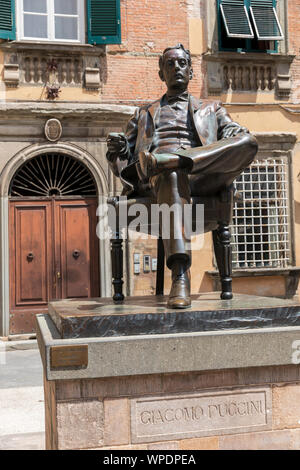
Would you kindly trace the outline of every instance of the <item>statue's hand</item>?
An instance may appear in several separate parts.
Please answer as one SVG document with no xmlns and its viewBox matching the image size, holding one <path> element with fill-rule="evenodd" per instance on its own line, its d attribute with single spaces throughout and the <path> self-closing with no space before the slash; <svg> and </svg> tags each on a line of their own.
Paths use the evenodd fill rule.
<svg viewBox="0 0 300 470">
<path fill-rule="evenodd" d="M 110 133 L 107 138 L 107 150 L 108 148 L 107 156 L 108 160 L 112 161 L 119 157 L 121 161 L 122 160 L 126 160 L 128 157 L 128 147 L 127 140 L 124 134 L 122 133 Z"/>
<path fill-rule="evenodd" d="M 243 133 L 247 133 L 249 132 L 247 128 L 243 127 L 229 127 L 224 131 L 223 138 L 229 138 L 237 136 L 239 134 Z"/>
</svg>

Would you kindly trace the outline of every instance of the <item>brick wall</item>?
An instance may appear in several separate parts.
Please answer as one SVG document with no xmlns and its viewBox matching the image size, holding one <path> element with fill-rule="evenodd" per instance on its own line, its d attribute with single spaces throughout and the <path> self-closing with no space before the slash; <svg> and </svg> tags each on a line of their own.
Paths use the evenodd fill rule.
<svg viewBox="0 0 300 470">
<path fill-rule="evenodd" d="M 140 105 L 145 102 L 152 102 L 165 91 L 165 87 L 158 77 L 158 57 L 165 47 L 182 43 L 185 47 L 190 48 L 189 27 L 190 20 L 197 18 L 204 20 L 207 28 L 206 16 L 207 4 L 202 0 L 170 0 L 162 6 L 160 0 L 121 0 L 122 36 L 122 45 L 107 45 L 107 53 L 105 61 L 103 75 L 104 79 L 101 100 L 105 102 L 124 103 Z M 291 101 L 299 102 L 300 94 L 300 0 L 288 1 L 288 22 L 289 53 L 296 55 L 291 71 L 293 85 L 291 97 Z M 193 64 L 195 72 L 194 80 L 190 83 L 190 92 L 196 96 L 207 97 L 205 78 L 205 66 L 200 55 L 193 55 Z"/>
<path fill-rule="evenodd" d="M 160 0 L 121 0 L 122 45 L 108 45 L 103 74 L 104 81 L 101 100 L 105 102 L 134 104 L 139 105 L 145 102 L 150 102 L 161 96 L 165 91 L 165 86 L 158 77 L 158 59 L 162 51 L 167 47 L 182 43 L 187 49 L 189 45 L 189 18 L 200 14 L 200 0 L 171 0 L 162 4 Z M 193 62 L 195 77 L 191 83 L 190 90 L 195 96 L 200 96 L 202 83 L 201 57 L 195 56 Z"/>
<path fill-rule="evenodd" d="M 296 56 L 294 60 L 293 64 L 291 68 L 292 86 L 292 91 L 291 100 L 294 102 L 300 102 L 300 0 L 294 0 L 288 2 L 288 20 L 289 42 L 289 53 Z"/>
</svg>

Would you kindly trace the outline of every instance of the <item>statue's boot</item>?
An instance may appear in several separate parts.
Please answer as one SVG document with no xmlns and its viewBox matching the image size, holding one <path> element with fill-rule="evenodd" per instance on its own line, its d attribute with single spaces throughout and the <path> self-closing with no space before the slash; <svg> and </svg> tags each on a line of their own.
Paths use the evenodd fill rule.
<svg viewBox="0 0 300 470">
<path fill-rule="evenodd" d="M 182 260 L 174 260 L 171 268 L 172 272 L 172 285 L 167 305 L 168 308 L 175 308 L 182 309 L 187 308 L 191 306 L 190 287 L 190 270 L 186 267 L 186 263 L 183 263 Z"/>
<path fill-rule="evenodd" d="M 140 168 L 143 174 L 147 178 L 156 175 L 165 170 L 187 169 L 188 173 L 192 169 L 193 161 L 188 157 L 183 156 L 179 156 L 175 154 L 169 153 L 153 153 L 146 151 L 141 151 L 139 154 L 139 158 Z"/>
</svg>

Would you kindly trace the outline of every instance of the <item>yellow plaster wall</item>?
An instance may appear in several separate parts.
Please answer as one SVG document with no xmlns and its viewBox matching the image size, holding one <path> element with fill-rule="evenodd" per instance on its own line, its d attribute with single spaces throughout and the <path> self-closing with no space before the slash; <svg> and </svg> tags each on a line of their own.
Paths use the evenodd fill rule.
<svg viewBox="0 0 300 470">
<path fill-rule="evenodd" d="M 201 18 L 193 18 L 189 20 L 189 50 L 192 55 L 200 55 L 207 51 L 207 46 L 205 37 L 204 22 Z"/>
<path fill-rule="evenodd" d="M 2 51 L 0 49 L 0 100 L 2 100 L 4 101 L 6 97 L 6 89 L 5 85 L 3 81 L 3 77 L 4 59 L 4 55 Z"/>
<path fill-rule="evenodd" d="M 46 87 L 30 86 L 21 86 L 17 88 L 6 88 L 6 101 L 35 101 L 46 100 Z M 55 102 L 62 101 L 71 101 L 88 102 L 92 101 L 99 102 L 101 99 L 101 94 L 97 91 L 89 91 L 84 89 L 80 86 L 81 87 L 62 87 L 59 94 L 59 98 L 55 100 Z M 0 91 L 3 85 L 4 89 L 5 88 L 4 84 L 0 82 Z"/>
<path fill-rule="evenodd" d="M 287 132 L 296 134 L 298 141 L 300 134 L 300 114 L 293 114 L 284 109 L 283 105 L 278 104 L 270 105 L 239 105 L 231 103 L 232 104 L 226 105 L 226 108 L 233 119 L 249 128 L 253 132 Z"/>
<path fill-rule="evenodd" d="M 233 292 L 236 293 L 252 295 L 276 297 L 285 297 L 285 282 L 284 278 L 279 276 L 277 277 L 263 277 L 258 276 L 260 277 L 233 278 Z"/>
</svg>

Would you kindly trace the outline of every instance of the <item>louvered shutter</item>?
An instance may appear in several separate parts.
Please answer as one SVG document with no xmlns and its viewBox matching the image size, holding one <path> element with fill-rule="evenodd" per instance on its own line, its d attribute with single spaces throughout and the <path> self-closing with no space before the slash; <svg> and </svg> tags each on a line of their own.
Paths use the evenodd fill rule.
<svg viewBox="0 0 300 470">
<path fill-rule="evenodd" d="M 121 42 L 120 8 L 120 0 L 87 0 L 88 41 L 91 44 L 120 44 Z"/>
<path fill-rule="evenodd" d="M 258 40 L 280 40 L 285 39 L 278 19 L 277 13 L 275 8 L 276 4 L 273 0 L 251 0 L 250 5 L 250 10 L 252 17 Z"/>
<path fill-rule="evenodd" d="M 254 38 L 254 33 L 250 21 L 247 9 L 244 3 L 244 0 L 221 0 L 220 8 L 226 31 L 228 37 L 235 38 Z"/>
<path fill-rule="evenodd" d="M 0 38 L 5 39 L 11 39 L 11 40 L 15 39 L 15 0 L 0 0 Z"/>
</svg>

